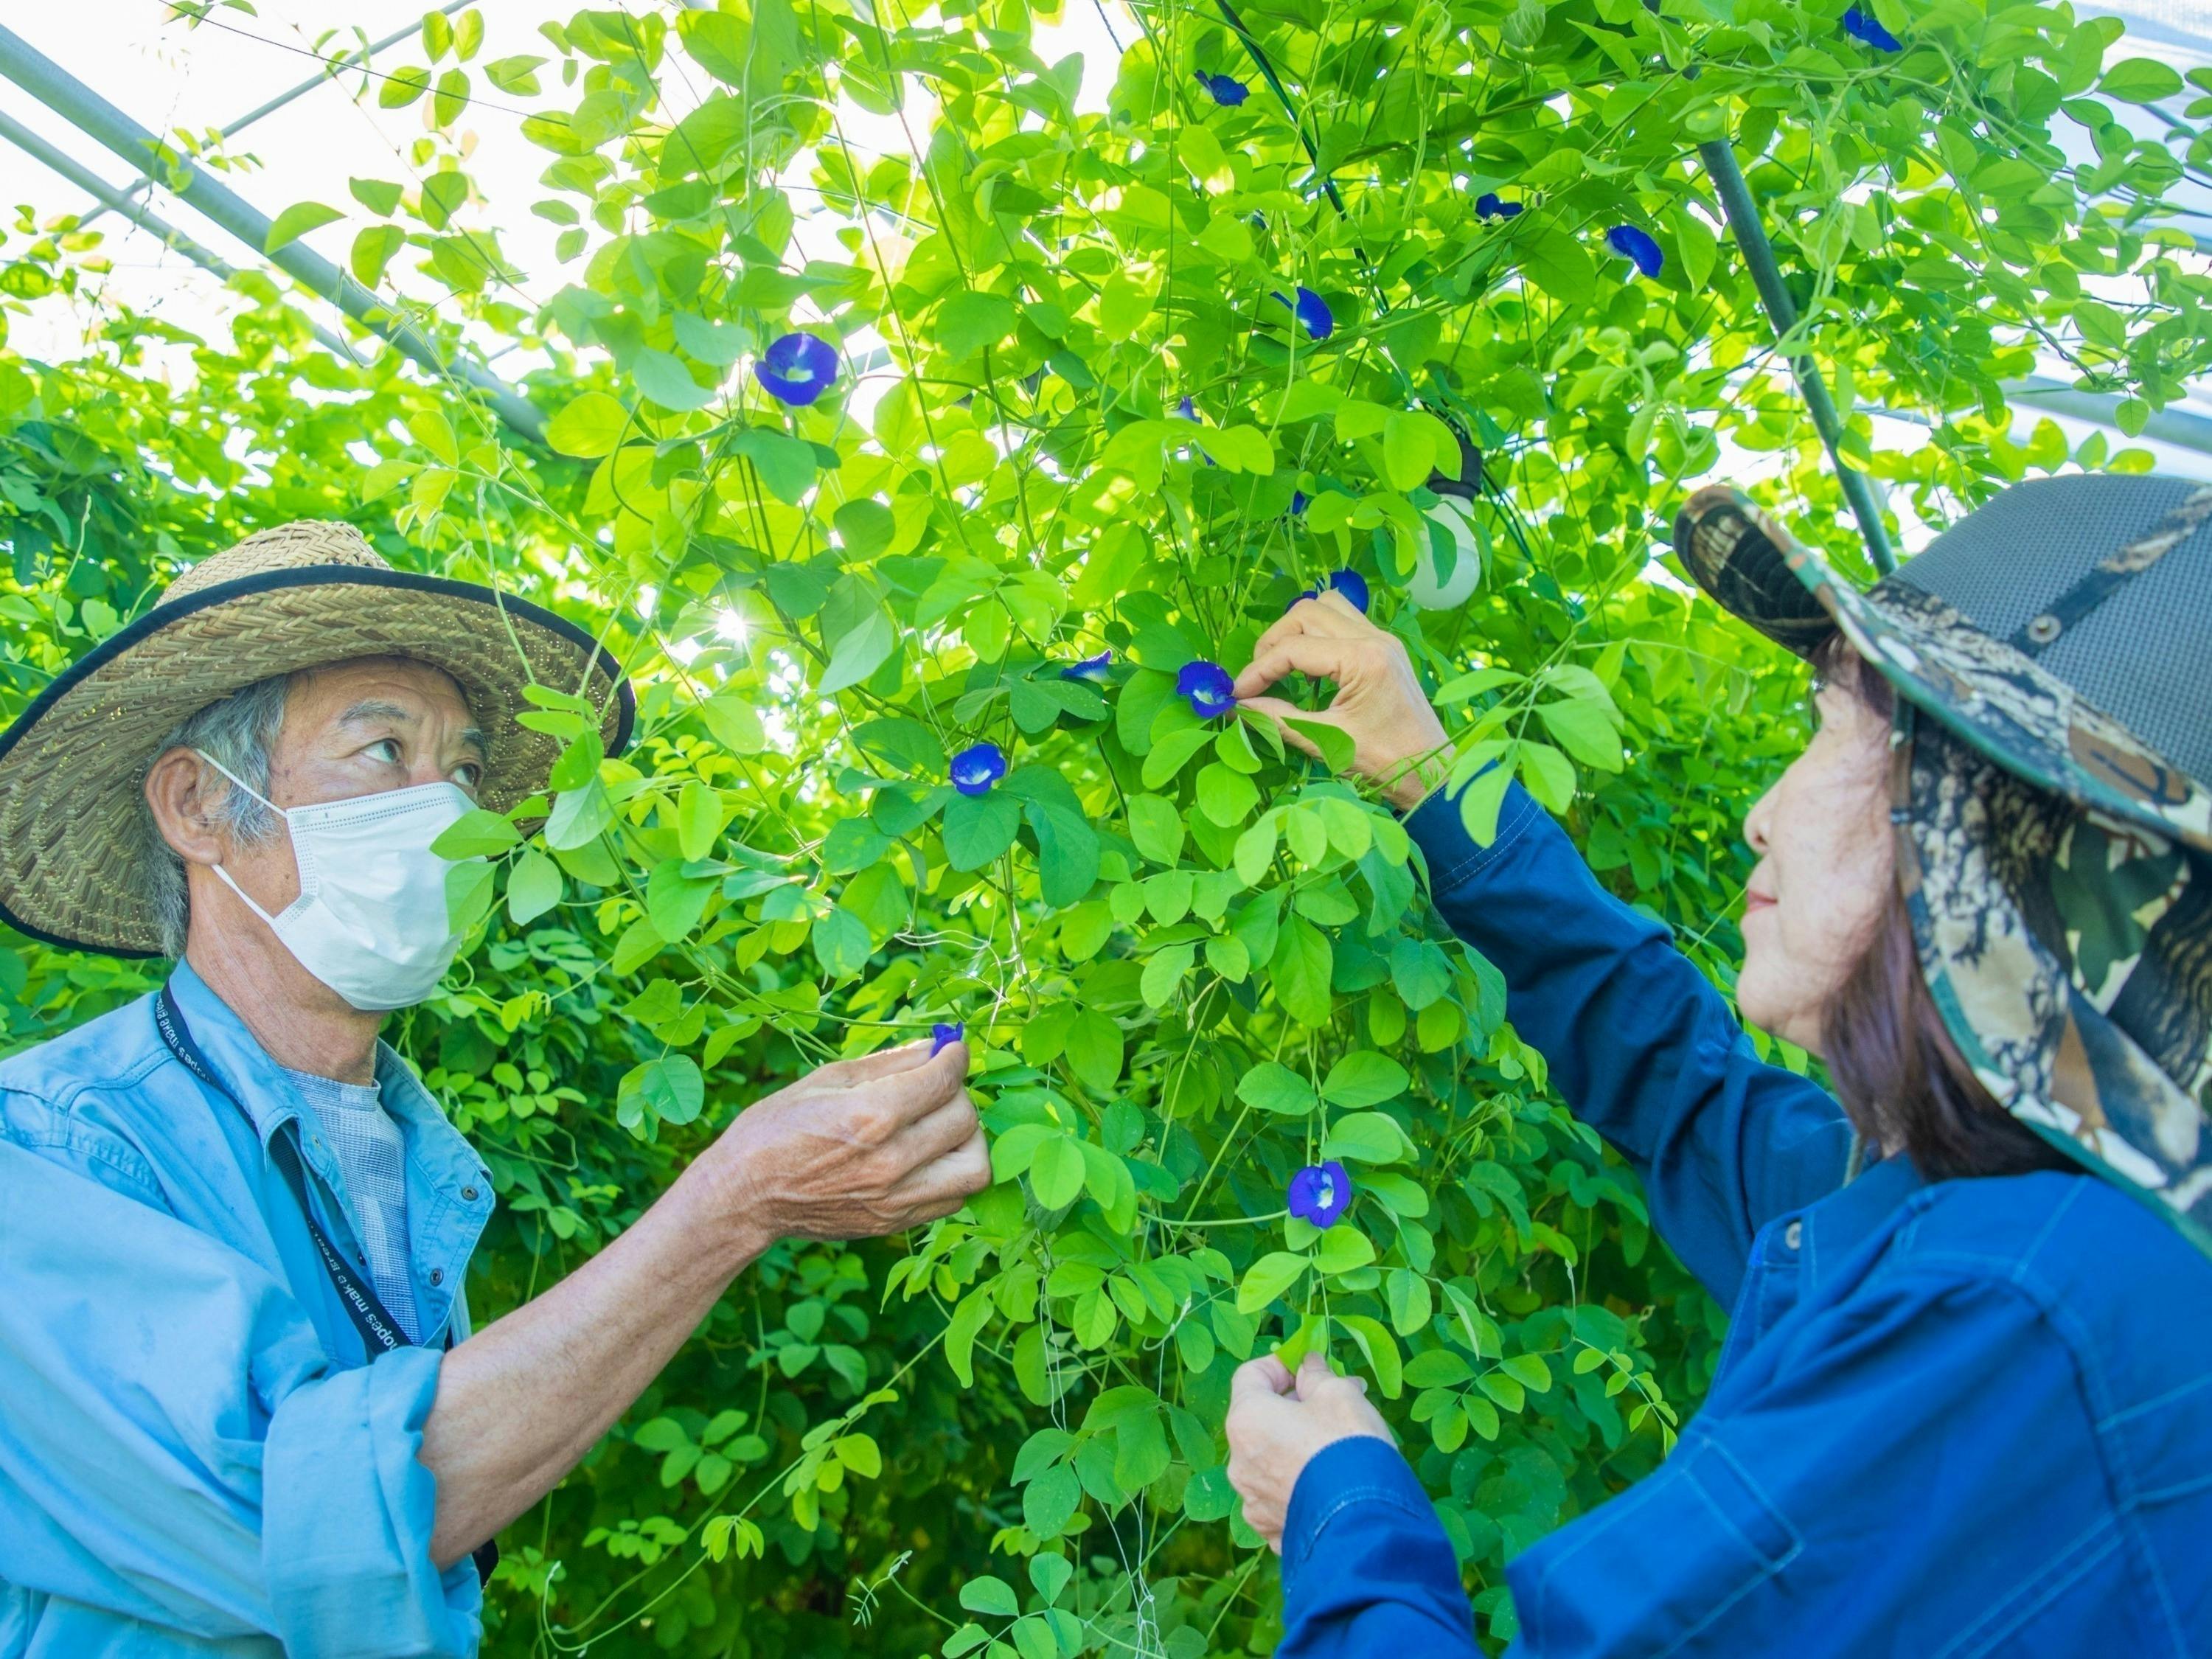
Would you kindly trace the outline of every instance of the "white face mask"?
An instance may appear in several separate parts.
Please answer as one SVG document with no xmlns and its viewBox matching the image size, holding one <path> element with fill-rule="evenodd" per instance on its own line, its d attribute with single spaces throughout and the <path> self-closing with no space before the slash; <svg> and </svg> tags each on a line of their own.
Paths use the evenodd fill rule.
<svg viewBox="0 0 2212 1659">
<path fill-rule="evenodd" d="M 410 1006 L 428 997 L 450 966 L 460 940 L 449 919 L 446 880 L 453 863 L 431 852 L 432 842 L 474 805 L 460 787 L 443 781 L 290 809 L 279 808 L 204 751 L 196 751 L 237 786 L 287 820 L 301 886 L 297 899 L 274 916 L 263 910 L 220 864 L 215 872 L 270 927 L 306 969 L 357 1010 L 377 1012 Z"/>
</svg>

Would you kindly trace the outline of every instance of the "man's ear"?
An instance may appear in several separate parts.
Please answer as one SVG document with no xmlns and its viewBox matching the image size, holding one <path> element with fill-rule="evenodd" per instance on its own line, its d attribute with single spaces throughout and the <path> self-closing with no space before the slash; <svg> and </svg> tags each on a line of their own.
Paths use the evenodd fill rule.
<svg viewBox="0 0 2212 1659">
<path fill-rule="evenodd" d="M 162 753 L 149 768 L 144 785 L 146 799 L 164 842 L 186 863 L 210 866 L 222 862 L 229 849 L 228 835 L 219 828 L 214 813 L 231 785 L 188 747 L 174 747 Z"/>
</svg>

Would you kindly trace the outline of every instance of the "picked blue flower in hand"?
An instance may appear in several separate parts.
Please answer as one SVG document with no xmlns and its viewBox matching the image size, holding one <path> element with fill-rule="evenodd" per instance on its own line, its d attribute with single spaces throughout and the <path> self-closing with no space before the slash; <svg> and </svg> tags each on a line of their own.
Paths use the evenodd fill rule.
<svg viewBox="0 0 2212 1659">
<path fill-rule="evenodd" d="M 1220 665 L 1201 659 L 1186 663 L 1177 673 L 1175 690 L 1188 699 L 1194 711 L 1203 718 L 1214 718 L 1229 713 L 1236 707 L 1232 677 Z"/>
<path fill-rule="evenodd" d="M 933 1024 L 931 1030 L 932 1045 L 930 1057 L 933 1058 L 945 1048 L 964 1040 L 964 1022 L 956 1021 Z"/>
</svg>

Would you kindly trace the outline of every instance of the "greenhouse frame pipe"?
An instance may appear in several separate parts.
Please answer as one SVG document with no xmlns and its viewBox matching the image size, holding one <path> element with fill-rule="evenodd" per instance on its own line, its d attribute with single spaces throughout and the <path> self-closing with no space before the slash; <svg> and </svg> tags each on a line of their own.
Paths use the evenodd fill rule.
<svg viewBox="0 0 2212 1659">
<path fill-rule="evenodd" d="M 185 202 L 443 380 L 458 379 L 486 393 L 492 408 L 512 429 L 537 445 L 544 442 L 544 416 L 498 376 L 465 358 L 450 363 L 421 332 L 397 318 L 391 307 L 326 259 L 296 240 L 266 252 L 272 222 L 189 160 L 179 159 L 183 182 L 173 192 Z M 159 159 L 164 149 L 155 137 L 3 26 L 0 26 L 0 74 L 127 161 L 143 167 Z"/>
<path fill-rule="evenodd" d="M 418 32 L 422 25 L 419 19 L 388 36 L 329 61 L 325 71 L 274 97 L 221 129 L 221 136 L 227 139 L 313 90 L 333 81 L 341 70 L 368 63 L 374 55 Z M 88 225 L 107 210 L 125 211 L 118 204 L 102 198 L 100 205 L 79 219 L 80 228 Z M 152 181 L 150 175 L 143 172 L 119 192 L 126 196 Z M 451 0 L 438 9 L 449 16 L 476 0 Z"/>
<path fill-rule="evenodd" d="M 151 234 L 168 249 L 193 262 L 226 283 L 237 275 L 235 268 L 86 168 L 34 132 L 0 112 L 0 137 Z M 333 331 L 311 322 L 313 336 L 324 347 L 358 364 L 360 359 L 350 345 Z M 79 219 L 80 229 L 88 220 Z"/>
<path fill-rule="evenodd" d="M 1747 181 L 1727 140 L 1716 140 L 1698 144 L 1698 153 L 1720 198 L 1722 207 L 1778 338 L 1785 337 L 1798 320 L 1796 307 L 1784 284 Z M 1808 353 L 1789 360 L 1818 432 L 1838 472 L 1842 490 L 1857 521 L 1871 561 L 1878 574 L 1887 574 L 1897 567 L 1870 479 L 1844 460 L 1839 450 L 1843 425 L 1823 377 Z"/>
</svg>

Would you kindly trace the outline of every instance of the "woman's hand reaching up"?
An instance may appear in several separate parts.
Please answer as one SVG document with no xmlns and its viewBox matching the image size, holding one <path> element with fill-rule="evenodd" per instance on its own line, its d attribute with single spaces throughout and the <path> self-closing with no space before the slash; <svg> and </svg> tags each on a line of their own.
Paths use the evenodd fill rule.
<svg viewBox="0 0 2212 1659">
<path fill-rule="evenodd" d="M 1447 736 L 1419 685 L 1402 641 L 1376 626 L 1341 595 L 1333 591 L 1296 605 L 1256 642 L 1253 660 L 1235 679 L 1234 692 L 1240 704 L 1286 720 L 1294 718 L 1338 727 L 1353 740 L 1352 770 L 1376 781 L 1395 805 L 1409 809 L 1443 780 Z M 1337 693 L 1327 710 L 1309 713 L 1280 698 L 1261 695 L 1285 674 L 1295 672 L 1333 683 Z M 1286 740 L 1310 755 L 1319 752 L 1310 741 L 1285 726 Z"/>
</svg>

